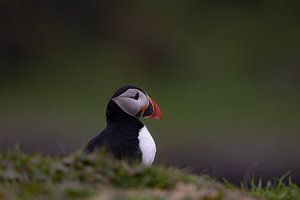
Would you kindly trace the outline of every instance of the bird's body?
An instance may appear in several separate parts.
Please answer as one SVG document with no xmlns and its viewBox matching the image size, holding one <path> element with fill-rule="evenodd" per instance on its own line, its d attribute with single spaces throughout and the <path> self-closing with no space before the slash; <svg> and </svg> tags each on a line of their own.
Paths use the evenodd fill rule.
<svg viewBox="0 0 300 200">
<path fill-rule="evenodd" d="M 156 152 L 156 145 L 153 138 L 152 137 L 145 125 L 142 129 L 140 129 L 138 138 L 139 140 L 139 147 L 142 153 L 142 163 L 145 165 L 151 165 L 154 160 Z"/>
<path fill-rule="evenodd" d="M 156 147 L 154 140 L 146 127 L 138 118 L 142 116 L 153 118 L 156 112 L 154 109 L 159 110 L 159 117 L 161 117 L 160 111 L 156 103 L 150 98 L 152 100 L 143 99 L 144 103 L 140 101 L 140 111 L 138 108 L 133 114 L 132 110 L 136 108 L 130 108 L 137 100 L 133 101 L 123 100 L 128 97 L 119 96 L 128 91 L 135 90 L 133 94 L 136 95 L 137 89 L 140 97 L 144 93 L 141 89 L 131 86 L 125 86 L 117 91 L 109 102 L 107 106 L 106 116 L 107 124 L 106 128 L 90 141 L 85 150 L 88 153 L 92 153 L 96 148 L 102 147 L 116 158 L 118 159 L 141 160 L 143 165 L 151 165 L 155 157 Z M 132 98 L 130 93 L 129 98 Z M 122 109 L 128 109 L 125 111 Z M 127 106 L 127 108 L 123 107 Z"/>
</svg>

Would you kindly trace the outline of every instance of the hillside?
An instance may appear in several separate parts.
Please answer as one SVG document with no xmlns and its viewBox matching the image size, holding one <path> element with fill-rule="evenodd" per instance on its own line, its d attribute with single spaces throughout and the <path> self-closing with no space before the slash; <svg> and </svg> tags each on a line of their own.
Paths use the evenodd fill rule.
<svg viewBox="0 0 300 200">
<path fill-rule="evenodd" d="M 73 154 L 66 156 L 44 156 L 37 154 L 25 154 L 19 151 L 0 153 L 0 200 L 48 200 L 89 199 L 93 200 L 108 199 L 187 199 L 224 200 L 255 200 L 258 196 L 269 197 L 268 199 L 295 199 L 297 194 L 299 195 L 299 188 L 295 186 L 292 188 L 284 186 L 285 190 L 289 192 L 280 197 L 277 195 L 273 198 L 263 190 L 256 189 L 252 191 L 242 190 L 228 184 L 224 185 L 207 176 L 197 176 L 189 174 L 181 170 L 169 168 L 162 166 L 155 166 L 148 168 L 144 168 L 134 163 L 129 163 L 122 161 L 116 161 L 109 156 L 102 153 L 98 155 L 86 156 L 79 154 Z"/>
</svg>

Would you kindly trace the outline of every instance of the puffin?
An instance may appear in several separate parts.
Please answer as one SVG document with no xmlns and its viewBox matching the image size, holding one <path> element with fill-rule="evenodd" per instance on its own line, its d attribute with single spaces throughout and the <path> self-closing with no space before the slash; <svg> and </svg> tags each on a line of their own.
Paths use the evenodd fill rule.
<svg viewBox="0 0 300 200">
<path fill-rule="evenodd" d="M 97 149 L 102 148 L 113 155 L 116 159 L 135 160 L 141 161 L 141 164 L 145 166 L 150 166 L 154 162 L 156 151 L 156 145 L 152 136 L 145 125 L 140 120 L 140 118 L 158 119 L 162 119 L 162 113 L 157 103 L 143 90 L 138 87 L 130 85 L 127 85 L 120 88 L 113 94 L 108 103 L 106 109 L 106 127 L 86 145 L 84 152 L 89 155 Z"/>
</svg>

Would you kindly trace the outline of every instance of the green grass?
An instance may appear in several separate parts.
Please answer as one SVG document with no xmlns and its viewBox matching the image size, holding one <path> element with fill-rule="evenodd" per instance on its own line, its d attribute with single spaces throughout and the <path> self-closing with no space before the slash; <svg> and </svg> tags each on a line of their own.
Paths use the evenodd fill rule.
<svg viewBox="0 0 300 200">
<path fill-rule="evenodd" d="M 288 172 L 286 175 L 284 175 L 278 179 L 276 179 L 273 181 L 268 181 L 263 187 L 263 182 L 260 178 L 256 184 L 254 179 L 253 177 L 252 181 L 249 188 L 247 185 L 243 185 L 243 187 L 250 190 L 255 196 L 260 197 L 264 197 L 265 199 L 272 200 L 281 200 L 279 199 L 286 200 L 296 200 L 300 199 L 300 191 L 299 186 L 295 184 L 292 180 L 291 175 L 290 177 Z"/>
<path fill-rule="evenodd" d="M 261 181 L 257 184 L 252 183 L 250 187 L 246 186 L 239 188 L 228 183 L 222 184 L 205 175 L 199 176 L 189 174 L 181 170 L 169 168 L 162 166 L 156 166 L 145 168 L 135 163 L 129 163 L 122 161 L 117 161 L 101 152 L 96 155 L 86 156 L 79 153 L 73 154 L 66 156 L 45 156 L 38 154 L 25 154 L 18 150 L 9 152 L 0 153 L 0 200 L 41 200 L 96 199 L 184 199 L 227 200 L 234 199 L 240 200 L 247 199 L 267 199 L 274 200 L 285 199 L 289 200 L 296 199 L 300 199 L 300 189 L 290 180 L 288 186 L 282 182 L 285 177 L 278 180 L 276 185 L 269 183 L 263 187 Z"/>
</svg>

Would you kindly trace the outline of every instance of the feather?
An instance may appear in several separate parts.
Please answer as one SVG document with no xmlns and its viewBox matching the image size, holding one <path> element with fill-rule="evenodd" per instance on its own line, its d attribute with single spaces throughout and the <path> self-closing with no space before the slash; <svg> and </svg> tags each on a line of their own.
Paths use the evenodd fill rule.
<svg viewBox="0 0 300 200">
<path fill-rule="evenodd" d="M 103 135 L 104 135 L 102 131 L 101 133 L 100 133 L 95 137 L 91 140 L 90 141 L 86 146 L 84 150 L 85 153 L 87 154 L 92 153 L 95 149 L 96 147 L 100 147 L 103 143 L 104 142 L 103 138 L 104 140 Z"/>
</svg>

